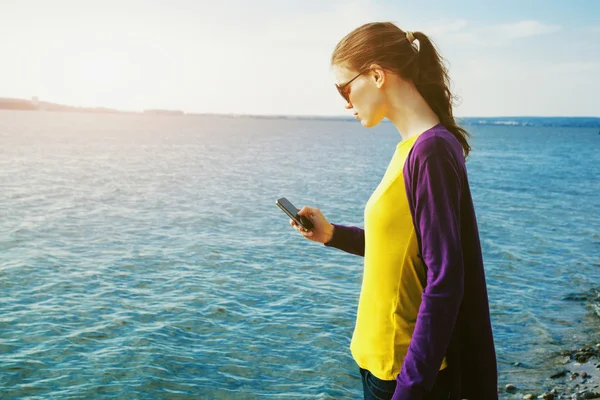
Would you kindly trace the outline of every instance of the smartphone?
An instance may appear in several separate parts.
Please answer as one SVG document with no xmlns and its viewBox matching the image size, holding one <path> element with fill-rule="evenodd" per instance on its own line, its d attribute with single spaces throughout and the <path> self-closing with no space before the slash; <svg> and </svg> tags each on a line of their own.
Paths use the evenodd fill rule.
<svg viewBox="0 0 600 400">
<path fill-rule="evenodd" d="M 292 205 L 284 196 L 276 201 L 276 205 L 280 208 L 293 220 L 298 224 L 302 226 L 307 230 L 311 230 L 314 226 L 310 220 L 306 217 L 297 215 L 299 209 Z"/>
</svg>

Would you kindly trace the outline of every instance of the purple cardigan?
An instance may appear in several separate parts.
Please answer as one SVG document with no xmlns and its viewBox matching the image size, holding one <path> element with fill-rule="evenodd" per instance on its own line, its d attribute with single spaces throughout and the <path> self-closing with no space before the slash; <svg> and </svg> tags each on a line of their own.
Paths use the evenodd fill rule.
<svg viewBox="0 0 600 400">
<path fill-rule="evenodd" d="M 482 255 L 475 212 L 468 182 L 466 167 L 461 145 L 451 132 L 441 125 L 420 134 L 409 153 L 403 171 L 407 195 L 420 250 L 427 271 L 427 282 L 423 292 L 415 328 L 397 383 L 394 400 L 422 400 L 434 385 L 443 356 L 447 357 L 453 385 L 451 400 L 497 400 L 497 368 Z M 338 248 L 349 253 L 365 257 L 365 231 L 358 227 L 334 224 L 334 236 L 325 246 Z"/>
</svg>

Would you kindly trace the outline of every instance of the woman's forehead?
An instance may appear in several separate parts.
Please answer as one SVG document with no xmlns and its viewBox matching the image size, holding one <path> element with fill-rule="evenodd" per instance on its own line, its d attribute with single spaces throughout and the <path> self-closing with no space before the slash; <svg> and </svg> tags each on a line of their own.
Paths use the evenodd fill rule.
<svg viewBox="0 0 600 400">
<path fill-rule="evenodd" d="M 338 84 L 342 84 L 349 80 L 350 79 L 355 75 L 355 71 L 345 66 L 337 65 L 337 64 L 332 66 L 332 70 L 334 74 L 336 81 Z"/>
</svg>

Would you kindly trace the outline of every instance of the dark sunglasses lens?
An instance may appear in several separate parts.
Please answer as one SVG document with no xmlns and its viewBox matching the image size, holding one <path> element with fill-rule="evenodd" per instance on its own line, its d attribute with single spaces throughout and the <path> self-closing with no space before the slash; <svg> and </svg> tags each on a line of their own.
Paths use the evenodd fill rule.
<svg viewBox="0 0 600 400">
<path fill-rule="evenodd" d="M 341 96 L 347 101 L 345 102 L 349 102 L 349 99 L 347 95 L 344 90 L 340 88 L 340 87 L 336 85 L 336 87 Z"/>
</svg>

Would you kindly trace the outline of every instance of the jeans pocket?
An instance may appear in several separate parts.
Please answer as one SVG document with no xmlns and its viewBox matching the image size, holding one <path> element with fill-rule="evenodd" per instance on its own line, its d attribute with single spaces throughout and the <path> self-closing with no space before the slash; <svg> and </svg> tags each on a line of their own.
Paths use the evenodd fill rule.
<svg viewBox="0 0 600 400">
<path fill-rule="evenodd" d="M 382 380 L 374 376 L 370 371 L 366 371 L 366 380 L 369 391 L 373 395 L 375 399 L 380 400 L 387 400 L 391 399 L 395 391 L 396 385 L 396 381 L 394 380 L 392 381 Z"/>
</svg>

